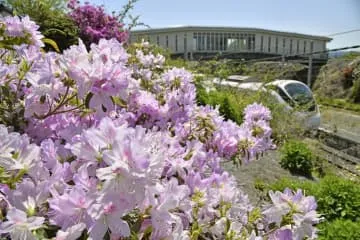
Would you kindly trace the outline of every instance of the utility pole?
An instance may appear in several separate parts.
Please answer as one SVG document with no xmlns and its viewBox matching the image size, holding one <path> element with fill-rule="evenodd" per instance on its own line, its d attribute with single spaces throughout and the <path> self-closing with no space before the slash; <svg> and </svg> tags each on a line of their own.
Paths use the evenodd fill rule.
<svg viewBox="0 0 360 240">
<path fill-rule="evenodd" d="M 311 88 L 312 72 L 312 63 L 313 57 L 311 53 L 309 56 L 308 68 L 307 83 L 308 87 Z"/>
</svg>

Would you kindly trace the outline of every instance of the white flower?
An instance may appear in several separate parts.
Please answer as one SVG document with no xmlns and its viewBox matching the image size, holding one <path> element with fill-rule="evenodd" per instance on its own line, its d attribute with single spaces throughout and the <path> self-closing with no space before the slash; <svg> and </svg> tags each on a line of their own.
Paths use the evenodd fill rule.
<svg viewBox="0 0 360 240">
<path fill-rule="evenodd" d="M 86 227 L 87 226 L 83 223 L 80 223 L 66 229 L 65 231 L 59 230 L 57 233 L 55 240 L 74 240 L 78 239 L 81 235 L 83 231 Z"/>
<path fill-rule="evenodd" d="M 30 231 L 35 230 L 41 227 L 44 221 L 44 217 L 27 217 L 26 213 L 22 211 L 15 208 L 10 208 L 6 216 L 7 220 L 0 225 L 0 234 L 9 233 L 12 240 L 35 240 L 35 239 L 34 235 Z"/>
</svg>

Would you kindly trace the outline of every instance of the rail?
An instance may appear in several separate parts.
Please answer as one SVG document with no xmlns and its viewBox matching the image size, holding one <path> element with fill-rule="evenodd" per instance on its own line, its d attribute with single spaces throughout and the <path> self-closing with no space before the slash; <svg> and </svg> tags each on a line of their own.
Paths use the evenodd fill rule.
<svg viewBox="0 0 360 240">
<path fill-rule="evenodd" d="M 319 128 L 317 131 L 316 138 L 318 139 L 320 148 L 325 154 L 328 161 L 332 164 L 339 168 L 343 169 L 356 175 L 360 177 L 360 169 L 357 168 L 360 166 L 360 144 L 357 140 L 351 139 L 343 135 L 337 133 L 328 129 L 323 128 Z"/>
</svg>

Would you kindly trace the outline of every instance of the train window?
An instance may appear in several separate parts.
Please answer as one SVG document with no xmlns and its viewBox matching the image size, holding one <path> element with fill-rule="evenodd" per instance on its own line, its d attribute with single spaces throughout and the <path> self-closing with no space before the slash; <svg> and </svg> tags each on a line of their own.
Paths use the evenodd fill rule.
<svg viewBox="0 0 360 240">
<path fill-rule="evenodd" d="M 296 102 L 301 105 L 306 104 L 314 100 L 311 92 L 307 87 L 302 84 L 294 83 L 290 83 L 285 86 L 285 89 L 291 98 Z"/>
<path fill-rule="evenodd" d="M 281 88 L 277 87 L 276 90 L 280 97 L 287 103 L 291 106 L 294 106 L 294 103 L 293 102 L 289 97 Z"/>
</svg>

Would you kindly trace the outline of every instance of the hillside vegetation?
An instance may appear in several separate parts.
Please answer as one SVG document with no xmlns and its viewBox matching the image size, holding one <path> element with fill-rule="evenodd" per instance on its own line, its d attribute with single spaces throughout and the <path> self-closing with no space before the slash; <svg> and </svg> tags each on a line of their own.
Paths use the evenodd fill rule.
<svg viewBox="0 0 360 240">
<path fill-rule="evenodd" d="M 292 79 L 302 81 L 306 81 L 307 69 L 305 65 L 297 63 L 287 63 L 267 61 L 268 62 L 258 62 L 246 65 L 243 69 L 243 74 L 246 75 L 255 76 L 263 81 L 272 81 L 276 79 Z"/>
<path fill-rule="evenodd" d="M 354 53 L 338 58 L 330 59 L 326 65 L 321 68 L 314 85 L 313 89 L 317 96 L 321 98 L 328 99 L 342 99 L 348 101 L 346 102 L 359 103 L 360 101 L 360 54 L 355 54 Z"/>
</svg>

